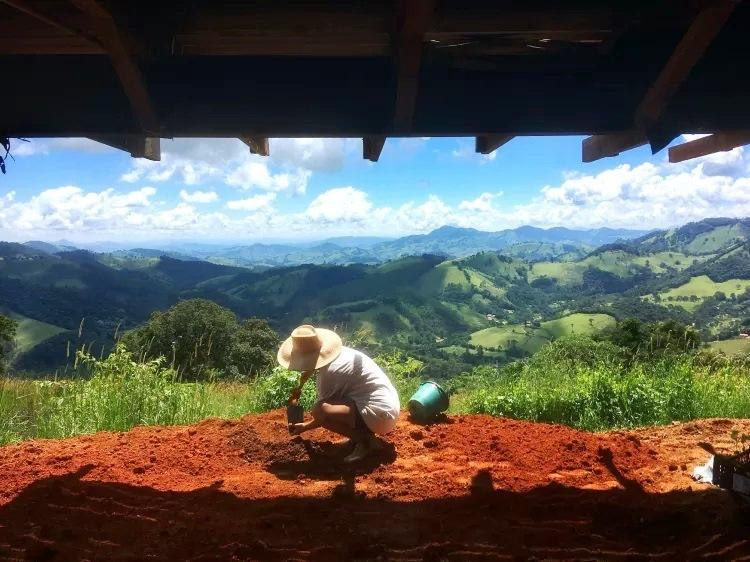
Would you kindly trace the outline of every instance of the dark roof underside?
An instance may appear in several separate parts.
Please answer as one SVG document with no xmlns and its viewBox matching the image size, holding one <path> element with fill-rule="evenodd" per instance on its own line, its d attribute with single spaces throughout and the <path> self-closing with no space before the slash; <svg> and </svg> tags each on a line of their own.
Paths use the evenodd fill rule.
<svg viewBox="0 0 750 562">
<path fill-rule="evenodd" d="M 427 16 L 403 14 L 414 6 L 408 1 L 173 1 L 102 0 L 97 4 L 110 14 L 125 48 L 138 67 L 158 121 L 158 136 L 291 136 L 440 135 L 605 133 L 633 128 L 635 110 L 699 12 L 711 2 L 662 0 L 586 1 L 507 1 L 447 0 L 427 2 Z M 94 40 L 99 30 L 85 11 L 87 1 L 33 0 L 0 3 L 0 66 L 3 76 L 0 92 L 0 136 L 89 136 L 144 132 L 109 50 Z M 662 112 L 659 127 L 674 133 L 750 129 L 750 5 L 739 4 Z M 401 88 L 414 93 L 413 106 L 397 99 Z M 39 18 L 40 14 L 63 26 L 52 25 Z"/>
</svg>

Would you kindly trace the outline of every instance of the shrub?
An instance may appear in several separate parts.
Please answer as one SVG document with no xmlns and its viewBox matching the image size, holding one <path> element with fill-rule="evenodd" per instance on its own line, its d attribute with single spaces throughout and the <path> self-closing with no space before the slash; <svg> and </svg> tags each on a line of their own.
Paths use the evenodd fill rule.
<svg viewBox="0 0 750 562">
<path fill-rule="evenodd" d="M 285 406 L 294 388 L 299 384 L 300 374 L 278 366 L 266 374 L 258 376 L 251 385 L 246 408 L 247 412 L 264 412 Z M 316 397 L 314 377 L 303 386 L 300 403 L 308 412 L 315 403 Z"/>
<path fill-rule="evenodd" d="M 167 358 L 168 364 L 187 380 L 205 380 L 207 373 L 212 370 L 220 372 L 224 376 L 238 378 L 254 376 L 275 364 L 275 352 L 279 342 L 277 335 L 265 321 L 256 319 L 246 320 L 240 324 L 233 312 L 211 301 L 203 299 L 192 299 L 180 302 L 165 312 L 155 312 L 145 324 L 125 334 L 123 342 L 129 350 L 143 359 Z"/>
<path fill-rule="evenodd" d="M 421 373 L 424 367 L 424 363 L 414 358 L 408 356 L 398 351 L 394 351 L 386 354 L 382 354 L 374 358 L 375 362 L 386 372 L 398 393 L 402 408 L 406 406 L 410 398 L 414 393 L 422 382 Z"/>
<path fill-rule="evenodd" d="M 698 356 L 685 353 L 641 359 L 626 363 L 610 360 L 594 351 L 578 357 L 569 353 L 580 341 L 562 343 L 559 350 L 552 344 L 532 358 L 498 369 L 478 368 L 462 377 L 461 402 L 467 411 L 542 421 L 562 423 L 589 430 L 600 430 L 618 427 L 633 427 L 706 417 L 745 417 L 750 409 L 750 370 L 742 363 L 705 364 Z"/>
</svg>

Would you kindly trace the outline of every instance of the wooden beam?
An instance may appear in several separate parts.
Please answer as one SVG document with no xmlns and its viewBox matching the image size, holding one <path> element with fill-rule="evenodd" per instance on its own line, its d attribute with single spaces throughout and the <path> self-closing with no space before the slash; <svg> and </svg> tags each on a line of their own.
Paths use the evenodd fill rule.
<svg viewBox="0 0 750 562">
<path fill-rule="evenodd" d="M 79 26 L 64 19 L 58 14 L 53 14 L 40 8 L 39 6 L 30 4 L 27 0 L 0 0 L 0 2 L 9 6 L 67 34 L 79 37 L 97 49 L 101 49 L 101 44 L 97 38 L 85 31 Z"/>
<path fill-rule="evenodd" d="M 377 162 L 383 149 L 386 138 L 385 136 L 369 135 L 363 137 L 363 158 L 373 162 Z"/>
<path fill-rule="evenodd" d="M 73 4 L 88 16 L 92 28 L 97 39 L 110 56 L 111 61 L 142 130 L 153 135 L 159 135 L 160 127 L 156 112 L 146 87 L 144 79 L 132 56 L 125 47 L 119 30 L 111 14 L 95 0 L 71 0 Z"/>
<path fill-rule="evenodd" d="M 161 161 L 160 146 L 160 137 L 148 137 L 137 135 L 102 135 L 89 137 L 90 139 L 123 151 L 129 152 L 133 158 L 143 158 L 154 161 Z"/>
<path fill-rule="evenodd" d="M 394 127 L 397 132 L 409 132 L 413 125 L 421 63 L 424 38 L 432 18 L 434 10 L 434 0 L 396 0 L 396 30 L 394 40 L 394 49 L 396 72 L 396 93 L 394 115 Z"/>
<path fill-rule="evenodd" d="M 656 126 L 668 103 L 688 76 L 720 31 L 733 11 L 736 2 L 729 0 L 716 0 L 699 12 L 682 38 L 654 83 L 648 90 L 636 109 L 634 117 L 635 126 L 634 130 L 590 137 L 584 140 L 582 149 L 584 162 L 590 162 L 606 156 L 614 156 L 623 151 L 645 144 L 647 140 L 647 133 Z"/>
<path fill-rule="evenodd" d="M 475 152 L 483 154 L 490 154 L 514 138 L 514 135 L 485 135 L 481 136 L 477 136 L 475 140 Z"/>
<path fill-rule="evenodd" d="M 239 137 L 241 141 L 245 143 L 248 146 L 251 153 L 263 156 L 269 156 L 270 153 L 269 148 L 269 140 L 267 137 L 251 136 L 247 136 L 245 137 Z"/>
<path fill-rule="evenodd" d="M 674 95 L 726 23 L 734 9 L 736 2 L 729 0 L 715 0 L 698 14 L 681 40 L 665 66 L 654 83 L 649 89 L 636 110 L 636 125 L 647 130 L 658 121 L 668 102 Z"/>
<path fill-rule="evenodd" d="M 583 140 L 582 145 L 582 161 L 588 163 L 606 157 L 617 156 L 620 152 L 647 144 L 648 140 L 643 131 L 637 130 L 629 130 L 620 132 L 602 135 L 594 135 Z"/>
<path fill-rule="evenodd" d="M 670 148 L 669 151 L 669 161 L 675 163 L 719 152 L 732 150 L 737 147 L 750 144 L 750 131 L 736 131 L 732 132 L 717 133 L 696 139 Z"/>
</svg>

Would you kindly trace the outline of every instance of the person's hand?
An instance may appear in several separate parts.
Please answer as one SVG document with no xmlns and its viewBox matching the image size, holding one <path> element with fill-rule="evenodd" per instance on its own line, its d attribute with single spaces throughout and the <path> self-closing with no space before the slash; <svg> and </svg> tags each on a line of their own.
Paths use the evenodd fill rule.
<svg viewBox="0 0 750 562">
<path fill-rule="evenodd" d="M 301 435 L 307 428 L 305 423 L 296 423 L 292 424 L 289 424 L 289 430 L 290 434 L 295 435 Z"/>
<path fill-rule="evenodd" d="M 302 389 L 299 385 L 292 390 L 289 401 L 290 404 L 296 404 L 299 399 L 301 395 Z"/>
</svg>

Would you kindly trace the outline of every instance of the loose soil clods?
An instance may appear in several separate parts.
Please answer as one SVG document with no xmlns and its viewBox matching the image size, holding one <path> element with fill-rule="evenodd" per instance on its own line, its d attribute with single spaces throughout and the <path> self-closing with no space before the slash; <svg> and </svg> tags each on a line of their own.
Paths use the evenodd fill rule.
<svg viewBox="0 0 750 562">
<path fill-rule="evenodd" d="M 124 434 L 105 433 L 59 441 L 43 440 L 0 448 L 0 559 L 90 560 L 185 560 L 262 559 L 343 560 L 355 558 L 404 560 L 542 558 L 553 559 L 734 558 L 750 556 L 750 530 L 727 492 L 692 481 L 687 470 L 709 458 L 699 442 L 723 443 L 733 429 L 750 433 L 750 421 L 701 421 L 640 430 L 593 434 L 561 426 L 475 416 L 442 419 L 437 425 L 417 426 L 403 418 L 387 440 L 394 446 L 354 468 L 340 462 L 348 450 L 325 431 L 317 430 L 307 439 L 289 437 L 283 411 L 231 421 L 208 420 L 189 427 L 137 428 Z"/>
</svg>

